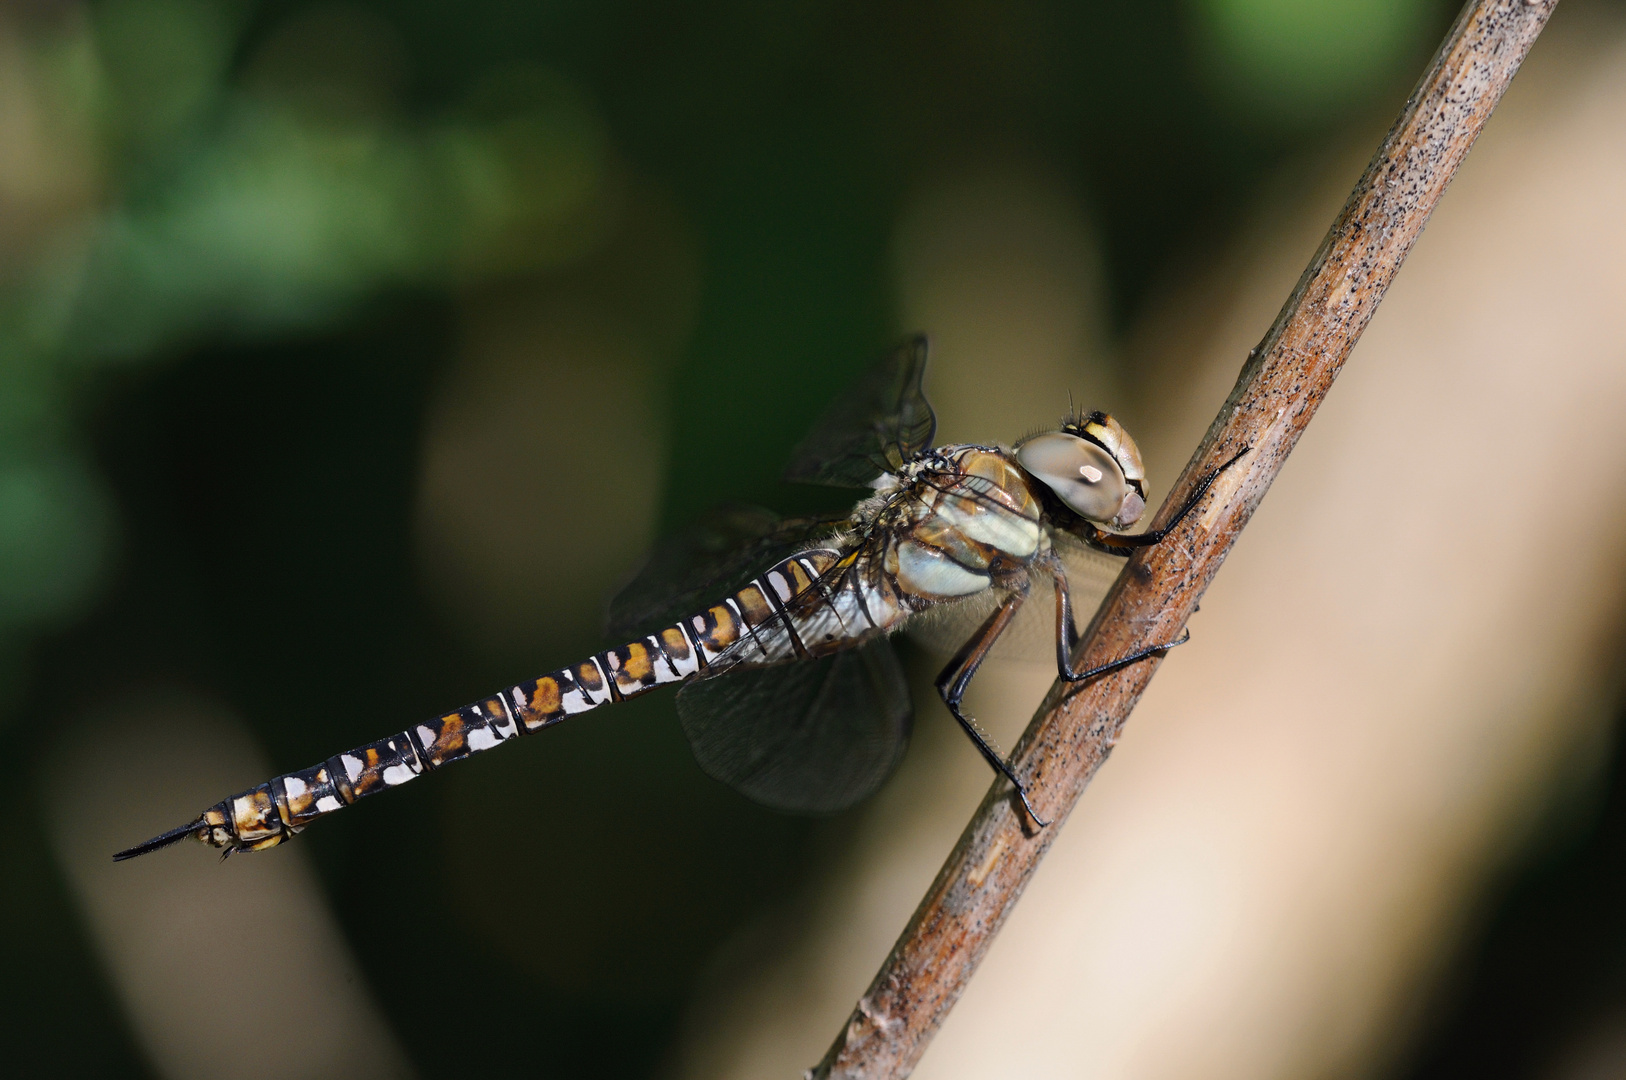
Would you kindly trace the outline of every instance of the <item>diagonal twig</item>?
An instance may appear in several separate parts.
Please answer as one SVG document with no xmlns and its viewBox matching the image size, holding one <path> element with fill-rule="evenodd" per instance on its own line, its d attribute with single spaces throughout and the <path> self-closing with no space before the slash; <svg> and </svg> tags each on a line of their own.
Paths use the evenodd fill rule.
<svg viewBox="0 0 1626 1080">
<path fill-rule="evenodd" d="M 1082 661 L 1097 663 L 1176 638 L 1323 398 L 1447 186 L 1553 10 L 1557 0 L 1472 0 L 1463 10 L 1264 339 L 1249 355 L 1235 387 L 1165 503 L 1153 527 L 1166 519 L 1203 477 L 1245 446 L 1253 451 L 1219 478 L 1204 505 L 1168 541 L 1134 555 L 1089 627 L 1080 647 Z M 1159 662 L 1152 659 L 1082 685 L 1056 684 L 1015 750 L 1012 766 L 1029 786 L 1036 810 L 1056 823 L 1035 831 L 1003 780 L 994 784 L 830 1051 L 809 1076 L 818 1080 L 875 1080 L 908 1076 L 964 988 L 1088 782 L 1105 759 Z"/>
</svg>

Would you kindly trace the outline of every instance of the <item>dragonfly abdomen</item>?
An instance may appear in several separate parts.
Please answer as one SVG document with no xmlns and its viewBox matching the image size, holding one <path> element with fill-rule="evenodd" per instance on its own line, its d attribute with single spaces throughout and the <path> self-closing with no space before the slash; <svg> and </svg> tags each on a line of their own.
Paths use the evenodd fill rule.
<svg viewBox="0 0 1626 1080">
<path fill-rule="evenodd" d="M 191 826 L 198 839 L 223 849 L 257 851 L 282 843 L 319 818 L 351 804 L 361 798 L 403 784 L 442 765 L 507 741 L 544 724 L 525 725 L 500 697 L 493 697 L 335 756 L 315 766 L 282 775 L 212 806 Z M 128 857 L 153 849 L 147 844 L 115 856 Z"/>
<path fill-rule="evenodd" d="M 733 629 L 713 645 L 707 644 L 707 662 L 719 661 L 727 667 L 757 667 L 827 655 L 853 648 L 897 627 L 907 615 L 893 594 L 866 571 L 859 551 L 847 552 L 832 548 L 808 549 L 780 562 L 734 595 L 729 601 L 692 620 L 696 628 L 712 629 L 713 621 L 731 612 L 744 627 Z"/>
<path fill-rule="evenodd" d="M 809 637 L 821 625 L 815 612 L 787 610 L 787 600 L 803 595 L 841 556 L 831 549 L 812 549 L 786 559 L 717 604 L 674 625 L 405 730 L 332 757 L 313 767 L 285 774 L 215 804 L 193 822 L 114 856 L 124 860 L 191 836 L 229 852 L 263 850 L 285 842 L 314 821 L 372 794 L 399 786 L 440 767 L 612 702 L 633 697 L 666 684 L 683 682 L 727 656 L 751 664 L 796 659 L 797 623 Z"/>
</svg>

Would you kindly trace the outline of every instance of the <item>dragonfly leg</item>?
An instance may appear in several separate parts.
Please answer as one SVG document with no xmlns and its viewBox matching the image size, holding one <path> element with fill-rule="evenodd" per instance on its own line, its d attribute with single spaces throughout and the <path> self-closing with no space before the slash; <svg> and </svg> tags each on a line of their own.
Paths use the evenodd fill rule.
<svg viewBox="0 0 1626 1080">
<path fill-rule="evenodd" d="M 1194 489 L 1168 524 L 1159 529 L 1138 534 L 1119 534 L 1107 532 L 1086 521 L 1082 522 L 1083 532 L 1074 532 L 1091 547 L 1109 554 L 1127 557 L 1137 548 L 1153 546 L 1169 535 L 1196 506 L 1217 479 L 1253 448 L 1245 447 L 1230 459 L 1206 475 Z"/>
<path fill-rule="evenodd" d="M 1027 813 L 1038 826 L 1045 827 L 1050 823 L 1038 815 L 1031 804 L 1026 786 L 1015 774 L 1008 764 L 994 749 L 976 722 L 962 710 L 961 703 L 972 678 L 1026 598 L 1028 589 L 1025 584 L 1005 598 L 984 623 L 951 660 L 937 678 L 935 686 L 945 704 L 988 763 L 1014 786 Z"/>
<path fill-rule="evenodd" d="M 1188 628 L 1179 639 L 1147 647 L 1110 662 L 1081 670 L 1074 670 L 1072 655 L 1078 643 L 1078 635 L 1072 614 L 1070 588 L 1062 561 L 1053 554 L 1042 563 L 1052 576 L 1056 598 L 1056 640 L 1058 673 L 1061 678 L 1070 682 L 1080 682 L 1121 669 L 1134 663 L 1186 643 L 1191 636 Z"/>
</svg>

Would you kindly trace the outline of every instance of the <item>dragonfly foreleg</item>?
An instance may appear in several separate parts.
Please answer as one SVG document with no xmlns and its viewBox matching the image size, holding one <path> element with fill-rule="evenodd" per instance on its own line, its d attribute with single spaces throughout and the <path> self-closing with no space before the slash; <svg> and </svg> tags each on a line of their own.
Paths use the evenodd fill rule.
<svg viewBox="0 0 1626 1080">
<path fill-rule="evenodd" d="M 1074 670 L 1072 654 L 1078 643 L 1078 636 L 1072 613 L 1069 583 L 1061 560 L 1052 554 L 1041 562 L 1052 576 L 1056 598 L 1056 632 L 1057 664 L 1059 677 L 1070 682 L 1080 682 L 1119 670 L 1134 663 L 1186 643 L 1190 637 L 1189 628 L 1176 640 L 1147 647 L 1107 663 L 1088 668 Z"/>
<path fill-rule="evenodd" d="M 974 719 L 963 713 L 961 702 L 971 680 L 1026 598 L 1029 588 L 1025 580 L 1018 589 L 1010 593 L 939 674 L 935 686 L 945 704 L 988 763 L 1014 786 L 1028 815 L 1042 828 L 1050 823 L 1037 814 L 1030 802 L 1026 786 L 1015 774 L 1008 764 L 994 749 Z"/>
<path fill-rule="evenodd" d="M 1244 447 L 1230 459 L 1206 475 L 1194 489 L 1168 524 L 1159 529 L 1137 534 L 1117 534 L 1101 529 L 1086 520 L 1082 522 L 1082 529 L 1078 531 L 1070 530 L 1093 549 L 1127 558 L 1136 548 L 1154 546 L 1170 534 L 1195 507 L 1219 477 L 1250 451 L 1252 447 Z"/>
</svg>

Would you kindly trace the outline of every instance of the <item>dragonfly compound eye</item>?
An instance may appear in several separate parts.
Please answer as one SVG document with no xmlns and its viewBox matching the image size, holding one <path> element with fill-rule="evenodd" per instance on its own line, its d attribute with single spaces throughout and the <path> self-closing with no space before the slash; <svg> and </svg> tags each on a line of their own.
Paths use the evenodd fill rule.
<svg viewBox="0 0 1626 1080">
<path fill-rule="evenodd" d="M 1016 458 L 1024 469 L 1051 489 L 1065 505 L 1086 519 L 1120 528 L 1132 525 L 1144 511 L 1144 501 L 1137 484 L 1129 480 L 1113 455 L 1099 445 L 1069 433 L 1051 432 L 1026 440 L 1016 450 Z"/>
</svg>

